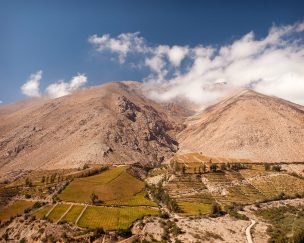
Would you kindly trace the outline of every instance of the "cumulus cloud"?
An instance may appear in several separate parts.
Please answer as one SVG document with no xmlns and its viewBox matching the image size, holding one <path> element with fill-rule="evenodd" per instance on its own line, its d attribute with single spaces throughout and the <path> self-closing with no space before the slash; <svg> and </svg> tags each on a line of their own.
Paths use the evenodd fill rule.
<svg viewBox="0 0 304 243">
<path fill-rule="evenodd" d="M 87 78 L 85 74 L 79 74 L 75 76 L 68 82 L 64 82 L 64 80 L 61 80 L 52 84 L 48 85 L 44 93 L 49 97 L 52 98 L 56 98 L 70 94 L 77 91 L 83 87 L 87 82 Z M 22 93 L 30 97 L 40 97 L 41 95 L 39 88 L 40 82 L 42 78 L 42 71 L 38 71 L 37 73 L 31 74 L 29 78 L 26 82 L 26 83 L 21 86 L 21 89 Z"/>
<path fill-rule="evenodd" d="M 38 97 L 41 95 L 39 89 L 40 81 L 42 78 L 42 71 L 40 70 L 35 73 L 31 74 L 27 81 L 21 86 L 21 90 L 24 95 L 31 97 Z"/>
<path fill-rule="evenodd" d="M 69 82 L 59 81 L 50 85 L 46 88 L 46 94 L 51 98 L 56 98 L 64 96 L 72 93 L 79 90 L 81 88 L 87 83 L 87 77 L 83 74 L 77 74 L 79 75 L 73 77 Z"/>
<path fill-rule="evenodd" d="M 121 64 L 127 62 L 129 56 L 136 55 L 139 63 L 133 66 L 149 69 L 150 73 L 144 80 L 146 92 L 152 97 L 165 101 L 179 97 L 185 97 L 197 103 L 211 102 L 224 95 L 230 90 L 249 87 L 259 92 L 280 97 L 304 105 L 304 21 L 290 25 L 271 27 L 267 35 L 257 39 L 253 31 L 227 45 L 219 46 L 208 46 L 200 45 L 191 47 L 185 46 L 151 45 L 137 33 L 122 34 L 116 37 L 111 37 L 107 34 L 99 37 L 95 35 L 89 38 L 89 42 L 93 44 L 98 52 L 108 51 L 118 54 L 118 59 Z"/>
<path fill-rule="evenodd" d="M 120 63 L 124 63 L 125 59 L 126 58 L 128 54 L 136 52 L 141 53 L 146 52 L 145 48 L 144 39 L 140 37 L 138 32 L 134 33 L 123 33 L 119 35 L 115 38 L 111 38 L 109 34 L 107 34 L 100 36 L 94 35 L 90 37 L 89 37 L 88 41 L 96 47 L 97 51 L 101 52 L 104 51 L 110 51 L 118 54 L 119 60 Z"/>
</svg>

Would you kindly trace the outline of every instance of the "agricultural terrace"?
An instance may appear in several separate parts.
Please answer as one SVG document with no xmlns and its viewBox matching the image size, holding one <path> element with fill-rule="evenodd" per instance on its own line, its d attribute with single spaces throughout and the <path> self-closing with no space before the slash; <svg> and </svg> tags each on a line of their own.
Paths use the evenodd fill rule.
<svg viewBox="0 0 304 243">
<path fill-rule="evenodd" d="M 40 218 L 45 217 L 54 222 L 56 222 L 60 219 L 79 226 L 85 228 L 102 228 L 108 230 L 127 229 L 132 226 L 133 222 L 144 217 L 148 215 L 158 215 L 158 209 L 151 208 L 145 207 L 116 207 L 94 206 L 87 206 L 86 209 L 84 205 L 74 205 L 67 203 L 61 203 L 63 204 L 58 204 L 54 207 L 50 207 L 50 206 L 40 209 L 33 214 Z"/>
<path fill-rule="evenodd" d="M 283 171 L 266 171 L 263 165 L 251 165 L 246 169 L 233 170 L 231 169 L 220 170 L 220 167 L 214 172 L 207 171 L 203 172 L 197 169 L 193 169 L 189 172 L 180 170 L 168 181 L 164 183 L 164 187 L 168 192 L 170 197 L 174 198 L 186 215 L 197 215 L 199 211 L 194 208 L 198 207 L 203 207 L 200 211 L 200 214 L 204 214 L 204 208 L 208 208 L 215 201 L 219 203 L 224 207 L 235 203 L 245 205 L 269 200 L 273 200 L 277 198 L 296 197 L 304 195 L 304 179 L 288 174 Z M 191 165 L 199 162 L 186 163 Z M 193 208 L 190 206 L 193 202 Z"/>
<path fill-rule="evenodd" d="M 77 178 L 72 181 L 61 194 L 58 195 L 62 201 L 82 203 L 91 203 L 91 197 L 92 193 L 96 194 L 103 204 L 112 205 L 129 205 L 133 206 L 137 205 L 146 206 L 156 206 L 156 204 L 151 201 L 147 198 L 147 194 L 143 191 L 144 189 L 144 182 L 138 179 L 131 175 L 127 171 L 127 167 L 115 167 L 105 171 L 98 175 L 81 178 Z"/>
<path fill-rule="evenodd" d="M 12 217 L 23 214 L 25 209 L 29 208 L 33 206 L 34 202 L 30 201 L 18 200 L 4 208 L 0 211 L 0 221 L 3 222 L 8 220 Z"/>
<path fill-rule="evenodd" d="M 81 169 L 69 169 L 47 170 L 39 170 L 35 171 L 27 172 L 21 177 L 17 179 L 11 183 L 5 186 L 0 189 L 0 198 L 8 196 L 8 198 L 12 197 L 16 195 L 23 196 L 28 199 L 29 198 L 39 198 L 47 200 L 51 198 L 53 193 L 61 187 L 68 181 L 75 177 L 79 177 L 83 175 L 103 168 L 104 167 L 98 166 L 92 166 Z"/>
</svg>

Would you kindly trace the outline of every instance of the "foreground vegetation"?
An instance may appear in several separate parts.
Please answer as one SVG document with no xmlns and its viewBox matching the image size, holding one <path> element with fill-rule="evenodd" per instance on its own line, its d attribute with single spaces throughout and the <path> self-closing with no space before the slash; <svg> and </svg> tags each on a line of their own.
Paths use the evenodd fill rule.
<svg viewBox="0 0 304 243">
<path fill-rule="evenodd" d="M 285 207 L 263 209 L 259 210 L 255 213 L 264 219 L 272 225 L 268 228 L 268 232 L 271 237 L 270 242 L 277 242 L 284 243 L 282 242 L 302 243 L 304 239 L 304 207 L 283 206 Z"/>
</svg>

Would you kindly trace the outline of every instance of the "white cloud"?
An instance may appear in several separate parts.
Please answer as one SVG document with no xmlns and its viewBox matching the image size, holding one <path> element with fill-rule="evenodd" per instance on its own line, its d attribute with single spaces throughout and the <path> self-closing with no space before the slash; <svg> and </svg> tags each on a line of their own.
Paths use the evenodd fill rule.
<svg viewBox="0 0 304 243">
<path fill-rule="evenodd" d="M 42 71 L 40 70 L 35 73 L 31 74 L 26 83 L 21 86 L 21 90 L 24 95 L 31 97 L 40 97 L 40 91 L 39 89 L 40 81 L 42 78 Z"/>
<path fill-rule="evenodd" d="M 77 91 L 85 85 L 87 81 L 87 79 L 86 75 L 82 74 L 78 74 L 78 75 L 73 77 L 69 82 L 59 81 L 50 85 L 46 88 L 46 94 L 51 98 L 56 98 L 64 96 L 72 93 Z"/>
<path fill-rule="evenodd" d="M 48 85 L 44 93 L 51 98 L 56 98 L 70 94 L 77 91 L 83 87 L 87 82 L 87 78 L 85 74 L 79 74 L 75 76 L 68 82 L 65 82 L 61 80 L 55 83 Z M 42 74 L 43 72 L 41 70 L 31 75 L 30 76 L 26 83 L 21 86 L 21 89 L 22 93 L 30 97 L 40 97 L 41 95 L 39 88 L 40 82 L 42 78 Z"/>
<path fill-rule="evenodd" d="M 0 104 L 3 104 L 3 102 L 4 101 L 0 100 Z"/>
<path fill-rule="evenodd" d="M 140 52 L 139 53 L 145 52 L 144 38 L 140 37 L 138 32 L 134 33 L 123 33 L 116 37 L 118 38 L 111 38 L 109 34 L 107 34 L 100 36 L 94 35 L 90 37 L 89 37 L 88 41 L 96 47 L 97 51 L 101 52 L 104 51 L 110 51 L 118 54 L 120 63 L 124 63 L 126 57 L 128 53 Z"/>
<path fill-rule="evenodd" d="M 150 73 L 145 79 L 145 90 L 151 97 L 161 100 L 168 100 L 178 97 L 186 97 L 195 102 L 200 103 L 212 102 L 232 89 L 238 88 L 251 87 L 259 92 L 280 97 L 304 105 L 304 21 L 293 25 L 281 26 L 273 26 L 264 38 L 257 39 L 253 31 L 227 45 L 217 47 L 200 45 L 192 47 L 186 46 L 150 45 L 137 33 L 122 34 L 115 38 L 108 35 L 90 37 L 89 41 L 96 46 L 99 52 L 106 50 L 118 54 L 121 63 L 128 61 L 129 55 L 137 55 L 138 64 L 132 66 L 149 68 Z M 137 42 L 134 46 L 130 43 Z M 121 38 L 126 35 L 129 38 Z"/>
<path fill-rule="evenodd" d="M 186 47 L 178 46 L 174 46 L 168 50 L 168 56 L 171 63 L 175 66 L 179 66 L 181 63 L 181 62 L 186 56 L 189 50 L 188 49 L 190 48 Z"/>
</svg>

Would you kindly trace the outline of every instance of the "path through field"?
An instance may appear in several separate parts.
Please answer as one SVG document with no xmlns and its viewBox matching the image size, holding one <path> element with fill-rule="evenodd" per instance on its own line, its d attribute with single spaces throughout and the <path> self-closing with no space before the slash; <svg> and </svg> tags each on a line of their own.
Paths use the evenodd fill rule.
<svg viewBox="0 0 304 243">
<path fill-rule="evenodd" d="M 255 220 L 251 220 L 251 224 L 246 228 L 246 231 L 245 229 L 247 243 L 253 243 L 251 232 L 251 228 L 256 224 L 256 221 Z"/>
</svg>

